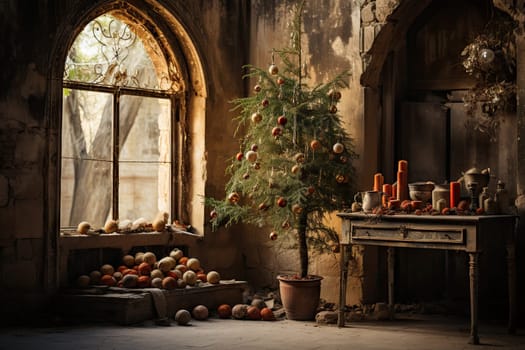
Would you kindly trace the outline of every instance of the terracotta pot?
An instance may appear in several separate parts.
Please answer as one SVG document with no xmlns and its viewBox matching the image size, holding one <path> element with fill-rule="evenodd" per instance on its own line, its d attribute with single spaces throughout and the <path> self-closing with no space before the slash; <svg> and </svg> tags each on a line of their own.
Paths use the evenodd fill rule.
<svg viewBox="0 0 525 350">
<path fill-rule="evenodd" d="M 324 277 L 311 275 L 308 278 L 302 279 L 289 275 L 280 275 L 276 277 L 279 281 L 279 288 L 282 302 L 288 319 L 293 320 L 314 320 L 319 306 L 321 281 Z"/>
</svg>

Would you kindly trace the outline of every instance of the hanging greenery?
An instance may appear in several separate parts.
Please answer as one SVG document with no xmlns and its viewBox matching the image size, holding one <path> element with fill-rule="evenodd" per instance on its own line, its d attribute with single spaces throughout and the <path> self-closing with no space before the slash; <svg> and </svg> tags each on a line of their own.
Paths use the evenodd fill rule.
<svg viewBox="0 0 525 350">
<path fill-rule="evenodd" d="M 465 47 L 461 54 L 463 58 L 462 64 L 466 72 L 477 80 L 475 86 L 468 90 L 463 100 L 467 112 L 470 117 L 466 126 L 487 134 L 492 142 L 496 140 L 496 132 L 499 125 L 498 117 L 501 112 L 514 110 L 516 103 L 516 56 L 514 32 L 515 22 L 499 14 L 487 23 L 484 31 Z"/>
</svg>

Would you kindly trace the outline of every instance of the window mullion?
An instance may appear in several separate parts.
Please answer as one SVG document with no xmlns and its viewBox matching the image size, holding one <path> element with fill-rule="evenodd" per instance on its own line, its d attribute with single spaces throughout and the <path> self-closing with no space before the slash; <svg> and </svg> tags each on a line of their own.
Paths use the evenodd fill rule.
<svg viewBox="0 0 525 350">
<path fill-rule="evenodd" d="M 120 136 L 119 130 L 120 126 L 120 98 L 121 94 L 118 88 L 114 96 L 113 109 L 113 174 L 113 189 L 112 202 L 112 216 L 115 221 L 119 218 L 119 202 L 118 204 L 119 196 L 119 166 L 120 140 L 119 142 Z"/>
</svg>

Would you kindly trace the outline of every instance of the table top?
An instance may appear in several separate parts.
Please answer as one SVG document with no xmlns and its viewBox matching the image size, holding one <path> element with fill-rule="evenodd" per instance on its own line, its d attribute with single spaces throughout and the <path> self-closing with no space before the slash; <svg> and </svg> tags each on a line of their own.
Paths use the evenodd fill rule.
<svg viewBox="0 0 525 350">
<path fill-rule="evenodd" d="M 434 215 L 426 214 L 420 215 L 400 213 L 396 213 L 392 215 L 378 215 L 370 213 L 365 213 L 361 211 L 359 212 L 341 212 L 336 214 L 343 219 L 347 219 L 352 220 L 352 219 L 376 221 L 401 221 L 424 222 L 440 222 L 458 223 L 463 222 L 470 223 L 474 223 L 486 221 L 500 221 L 517 220 L 518 216 L 509 214 L 499 215 Z"/>
</svg>

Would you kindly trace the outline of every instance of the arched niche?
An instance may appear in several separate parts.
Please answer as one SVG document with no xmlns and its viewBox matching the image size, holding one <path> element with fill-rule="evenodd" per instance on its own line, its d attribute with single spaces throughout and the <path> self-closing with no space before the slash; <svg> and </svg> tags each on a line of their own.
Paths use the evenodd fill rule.
<svg viewBox="0 0 525 350">
<path fill-rule="evenodd" d="M 183 206 L 183 214 L 195 229 L 197 234 L 202 235 L 204 228 L 204 210 L 199 197 L 204 191 L 205 185 L 201 160 L 205 151 L 205 134 L 206 100 L 208 93 L 206 63 L 201 51 L 204 44 L 198 29 L 193 27 L 190 13 L 183 2 L 132 0 L 126 2 L 105 0 L 93 2 L 78 2 L 62 19 L 56 33 L 55 42 L 50 53 L 50 74 L 47 81 L 47 93 L 45 116 L 47 128 L 47 156 L 45 165 L 46 181 L 44 200 L 45 249 L 48 257 L 44 262 L 45 266 L 44 287 L 48 292 L 55 291 L 59 284 L 59 268 L 60 252 L 59 241 L 60 163 L 61 146 L 60 141 L 62 98 L 62 81 L 64 74 L 64 64 L 70 46 L 79 33 L 90 21 L 107 12 L 118 13 L 124 18 L 129 17 L 140 23 L 157 40 L 166 61 L 174 64 L 184 83 L 185 102 L 180 114 L 179 125 L 182 143 L 181 152 L 185 153 L 180 168 L 187 186 L 178 205 Z"/>
</svg>

